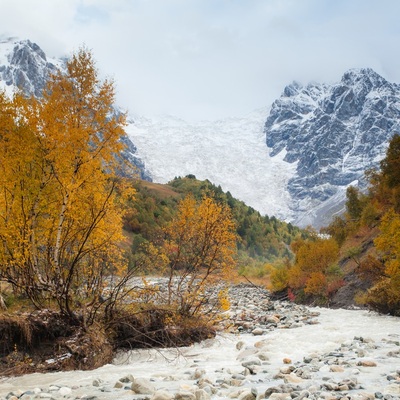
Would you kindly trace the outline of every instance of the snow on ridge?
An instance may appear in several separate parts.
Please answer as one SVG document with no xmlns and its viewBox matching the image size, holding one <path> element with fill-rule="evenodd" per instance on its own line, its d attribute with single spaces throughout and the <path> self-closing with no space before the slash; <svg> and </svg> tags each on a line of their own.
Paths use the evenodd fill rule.
<svg viewBox="0 0 400 400">
<path fill-rule="evenodd" d="M 220 185 L 224 191 L 230 191 L 232 195 L 264 214 L 287 220 L 294 218 L 290 209 L 290 196 L 286 190 L 286 183 L 296 172 L 296 163 L 291 164 L 284 161 L 285 150 L 271 158 L 265 142 L 264 123 L 270 109 L 263 108 L 243 117 L 237 117 L 214 121 L 202 121 L 198 123 L 188 123 L 170 116 L 153 119 L 134 117 L 134 123 L 129 124 L 125 130 L 138 149 L 138 155 L 144 162 L 154 181 L 160 183 L 166 183 L 175 177 L 193 174 L 200 180 L 209 179 L 214 185 Z"/>
<path fill-rule="evenodd" d="M 42 49 L 35 43 L 28 40 L 22 40 L 16 37 L 4 37 L 0 36 L 0 89 L 3 89 L 7 95 L 12 96 L 16 89 L 16 78 L 15 73 L 19 73 L 19 80 L 23 76 L 23 90 L 37 95 L 41 92 L 41 88 L 44 84 L 45 80 L 49 73 L 63 68 L 63 60 L 46 56 Z M 22 66 L 21 63 L 21 53 L 18 54 L 16 63 L 13 59 L 18 52 L 22 51 L 28 48 L 23 57 Z"/>
</svg>

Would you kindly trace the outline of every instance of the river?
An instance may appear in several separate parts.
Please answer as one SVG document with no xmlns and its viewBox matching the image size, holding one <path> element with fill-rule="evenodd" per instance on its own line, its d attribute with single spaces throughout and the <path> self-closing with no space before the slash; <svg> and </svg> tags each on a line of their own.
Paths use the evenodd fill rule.
<svg viewBox="0 0 400 400">
<path fill-rule="evenodd" d="M 251 388 L 261 399 L 265 390 L 273 386 L 291 383 L 313 398 L 323 398 L 329 387 L 324 382 L 340 383 L 347 379 L 352 379 L 357 382 L 357 387 L 331 391 L 352 399 L 365 399 L 370 395 L 390 394 L 394 398 L 400 398 L 400 318 L 385 316 L 363 310 L 337 310 L 316 308 L 312 310 L 320 313 L 315 324 L 305 324 L 294 329 L 277 329 L 259 336 L 250 333 L 234 334 L 219 334 L 216 338 L 182 349 L 144 350 L 134 351 L 117 356 L 114 363 L 92 371 L 78 371 L 28 375 L 0 380 L 0 397 L 5 398 L 11 392 L 19 394 L 28 391 L 24 396 L 46 398 L 49 392 L 53 398 L 80 398 L 117 399 L 152 398 L 153 394 L 146 397 L 136 395 L 127 387 L 120 389 L 114 388 L 116 381 L 131 374 L 134 378 L 145 378 L 153 383 L 155 390 L 163 390 L 175 395 L 181 391 L 192 393 L 199 389 L 199 381 L 204 380 L 210 383 L 205 393 L 211 399 L 234 398 L 245 398 L 243 394 Z M 243 362 L 260 355 L 260 348 L 264 355 L 250 374 L 244 372 Z M 311 376 L 299 377 L 297 383 L 294 374 L 302 368 Z M 282 371 L 288 366 L 292 366 L 292 372 L 286 375 Z M 337 371 L 333 371 L 331 365 L 338 365 Z M 71 388 L 60 392 L 61 387 Z"/>
</svg>

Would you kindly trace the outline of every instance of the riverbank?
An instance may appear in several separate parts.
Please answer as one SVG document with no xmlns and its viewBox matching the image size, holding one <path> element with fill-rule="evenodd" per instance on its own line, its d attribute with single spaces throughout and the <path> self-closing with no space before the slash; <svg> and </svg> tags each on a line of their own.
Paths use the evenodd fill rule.
<svg viewBox="0 0 400 400">
<path fill-rule="evenodd" d="M 25 375 L 20 377 L 0 379 L 0 398 L 5 399 L 94 399 L 150 399 L 154 400 L 175 399 L 203 400 L 228 398 L 250 400 L 258 398 L 287 399 L 371 399 L 375 398 L 400 399 L 400 319 L 371 313 L 364 310 L 334 310 L 302 307 L 290 303 L 270 302 L 266 293 L 254 287 L 241 285 L 234 288 L 231 297 L 231 307 L 222 322 L 230 333 L 220 331 L 216 337 L 188 347 L 158 350 L 139 350 L 121 353 L 115 358 L 113 363 L 92 371 L 76 371 Z"/>
</svg>

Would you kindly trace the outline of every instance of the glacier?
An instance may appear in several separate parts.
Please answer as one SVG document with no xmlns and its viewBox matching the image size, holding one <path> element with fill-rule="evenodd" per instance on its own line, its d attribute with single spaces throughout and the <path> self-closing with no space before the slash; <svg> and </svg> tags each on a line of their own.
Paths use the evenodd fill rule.
<svg viewBox="0 0 400 400">
<path fill-rule="evenodd" d="M 155 118 L 147 118 L 140 116 L 135 116 L 128 120 L 126 132 L 137 148 L 137 155 L 145 164 L 155 182 L 166 183 L 176 177 L 191 174 L 202 180 L 208 179 L 261 213 L 288 221 L 293 220 L 295 216 L 291 210 L 291 198 L 286 188 L 289 179 L 293 177 L 296 171 L 296 163 L 284 162 L 285 150 L 272 158 L 265 143 L 264 124 L 269 108 L 262 108 L 245 116 L 214 121 L 204 121 L 196 123 L 190 123 L 171 116 L 166 116 Z"/>
</svg>

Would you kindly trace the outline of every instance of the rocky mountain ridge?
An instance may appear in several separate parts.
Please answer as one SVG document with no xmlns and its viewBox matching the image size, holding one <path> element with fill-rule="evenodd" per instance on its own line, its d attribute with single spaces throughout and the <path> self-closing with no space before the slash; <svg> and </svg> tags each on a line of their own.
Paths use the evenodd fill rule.
<svg viewBox="0 0 400 400">
<path fill-rule="evenodd" d="M 389 141 L 393 134 L 400 131 L 400 85 L 390 83 L 371 69 L 350 69 L 343 76 L 340 82 L 330 85 L 313 83 L 303 86 L 295 82 L 285 88 L 281 97 L 274 102 L 265 124 L 266 143 L 273 157 L 283 150 L 287 151 L 284 160 L 290 163 L 297 163 L 295 175 L 289 180 L 287 187 L 294 202 L 292 206 L 296 214 L 303 216 L 296 221 L 302 225 L 309 223 L 321 225 L 330 216 L 342 206 L 346 189 L 350 183 L 365 190 L 366 185 L 364 173 L 367 169 L 376 167 L 384 155 Z"/>
<path fill-rule="evenodd" d="M 61 67 L 61 61 L 54 59 L 48 61 L 44 52 L 37 44 L 33 43 L 29 40 L 18 40 L 15 38 L 8 38 L 0 40 L 1 55 L 0 56 L 0 79 L 5 87 L 11 88 L 16 87 L 20 89 L 26 94 L 33 94 L 38 97 L 40 97 L 48 77 L 50 73 L 54 73 L 57 69 Z"/>
</svg>

